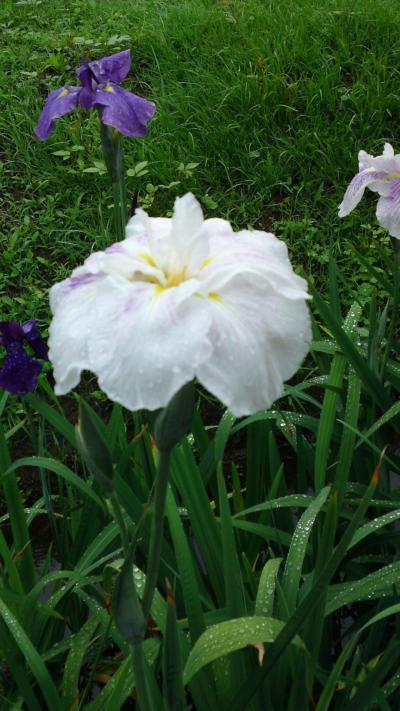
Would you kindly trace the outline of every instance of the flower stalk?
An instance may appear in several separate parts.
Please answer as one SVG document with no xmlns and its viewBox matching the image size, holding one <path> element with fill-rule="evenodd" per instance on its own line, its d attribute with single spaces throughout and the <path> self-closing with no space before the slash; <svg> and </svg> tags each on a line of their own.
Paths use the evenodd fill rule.
<svg viewBox="0 0 400 711">
<path fill-rule="evenodd" d="M 155 711 L 152 701 L 151 694 L 146 676 L 144 651 L 142 642 L 134 644 L 130 644 L 130 648 L 135 681 L 135 685 L 140 706 L 141 711 Z"/>
<path fill-rule="evenodd" d="M 127 221 L 127 204 L 122 150 L 121 147 L 121 134 L 116 130 L 111 127 L 107 126 L 100 121 L 101 141 L 104 160 L 106 165 L 109 177 L 112 184 L 114 207 L 114 227 L 118 241 L 123 241 L 125 234 L 125 228 Z"/>
<path fill-rule="evenodd" d="M 153 508 L 149 547 L 148 563 L 143 601 L 143 608 L 145 619 L 149 616 L 154 592 L 157 583 L 161 554 L 166 497 L 167 491 L 170 460 L 172 450 L 190 430 L 195 404 L 195 388 L 192 380 L 183 386 L 174 396 L 158 416 L 155 422 L 154 431 L 155 440 L 158 448 L 158 462 L 154 493 Z"/>
</svg>

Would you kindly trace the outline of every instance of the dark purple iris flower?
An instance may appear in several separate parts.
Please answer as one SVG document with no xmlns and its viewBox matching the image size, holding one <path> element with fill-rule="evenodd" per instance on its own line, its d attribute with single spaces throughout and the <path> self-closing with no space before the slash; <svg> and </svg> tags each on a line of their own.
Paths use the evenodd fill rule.
<svg viewBox="0 0 400 711">
<path fill-rule="evenodd" d="M 25 351 L 24 343 L 30 346 L 36 357 L 44 360 L 48 360 L 48 348 L 38 332 L 34 318 L 22 325 L 14 320 L 6 322 L 0 322 L 0 345 L 6 349 L 6 357 L 0 372 L 0 388 L 17 395 L 23 395 L 34 390 L 37 384 L 38 376 L 42 369 L 42 364 L 33 358 Z"/>
<path fill-rule="evenodd" d="M 38 122 L 34 130 L 38 138 L 43 141 L 47 139 L 54 129 L 55 120 L 74 110 L 78 105 L 87 110 L 94 108 L 100 108 L 102 122 L 117 129 L 122 134 L 133 137 L 143 137 L 147 132 L 147 123 L 155 113 L 156 107 L 154 103 L 133 94 L 121 88 L 118 84 L 129 74 L 131 62 L 129 49 L 116 54 L 84 64 L 77 69 L 76 73 L 81 83 L 81 87 L 65 86 L 55 90 L 50 93 Z"/>
</svg>

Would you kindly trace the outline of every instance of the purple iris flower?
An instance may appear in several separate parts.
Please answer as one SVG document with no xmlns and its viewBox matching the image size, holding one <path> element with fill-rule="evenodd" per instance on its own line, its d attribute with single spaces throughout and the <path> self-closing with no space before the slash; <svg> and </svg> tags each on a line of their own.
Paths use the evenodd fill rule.
<svg viewBox="0 0 400 711">
<path fill-rule="evenodd" d="M 147 132 L 147 123 L 152 117 L 156 110 L 155 104 L 125 90 L 118 85 L 126 77 L 130 70 L 131 63 L 130 50 L 126 50 L 116 54 L 84 64 L 77 69 L 76 73 L 81 83 L 81 87 L 65 86 L 50 92 L 38 122 L 34 130 L 38 138 L 43 141 L 47 139 L 54 130 L 55 120 L 73 111 L 78 105 L 87 110 L 94 108 L 100 108 L 102 122 L 117 129 L 122 134 L 133 137 L 143 137 Z"/>
<path fill-rule="evenodd" d="M 25 349 L 25 344 L 31 347 L 36 357 L 44 360 L 48 359 L 48 348 L 38 332 L 34 318 L 22 325 L 14 320 L 6 322 L 0 322 L 0 345 L 6 349 L 6 357 L 0 372 L 0 388 L 17 395 L 23 395 L 34 390 L 37 384 L 38 376 L 42 369 L 42 364 L 30 356 Z"/>
</svg>

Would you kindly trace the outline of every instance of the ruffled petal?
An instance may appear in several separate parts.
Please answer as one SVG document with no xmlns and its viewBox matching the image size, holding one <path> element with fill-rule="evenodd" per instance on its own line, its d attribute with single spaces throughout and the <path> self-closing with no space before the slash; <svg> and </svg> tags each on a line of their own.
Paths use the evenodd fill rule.
<svg viewBox="0 0 400 711">
<path fill-rule="evenodd" d="M 101 312 L 97 310 L 97 329 L 91 335 L 89 347 L 90 353 L 91 369 L 97 374 L 100 387 L 110 398 L 131 410 L 144 408 L 152 410 L 165 406 L 178 390 L 195 376 L 197 366 L 210 356 L 212 348 L 207 335 L 211 317 L 205 300 L 196 295 L 199 286 L 196 280 L 189 280 L 174 288 L 163 289 L 144 283 L 133 283 L 129 296 L 114 288 L 108 288 L 107 299 L 101 306 Z"/>
<path fill-rule="evenodd" d="M 49 358 L 53 365 L 53 371 L 56 384 L 55 391 L 57 395 L 64 395 L 79 383 L 81 371 L 85 369 L 90 369 L 90 363 L 88 351 L 88 341 L 97 325 L 95 312 L 98 299 L 105 293 L 107 276 L 103 274 L 89 274 L 83 267 L 74 271 L 71 278 L 54 285 L 50 291 L 50 304 L 53 315 L 49 330 Z"/>
<path fill-rule="evenodd" d="M 289 261 L 287 248 L 284 242 L 278 239 L 271 233 L 245 230 L 237 233 L 231 232 L 217 232 L 210 236 L 210 256 L 200 272 L 200 278 L 204 285 L 204 290 L 208 293 L 217 293 L 231 280 L 239 275 L 245 275 L 256 282 L 270 284 L 284 293 L 290 298 L 293 288 L 296 296 L 299 290 L 304 293 L 304 280 L 294 274 Z"/>
<path fill-rule="evenodd" d="M 154 409 L 164 406 L 180 387 L 194 377 L 197 364 L 209 356 L 211 346 L 206 335 L 211 320 L 205 299 L 200 297 L 201 284 L 195 280 L 185 281 L 177 287 L 164 289 L 158 285 L 139 277 L 130 281 L 122 273 L 110 268 L 106 261 L 122 256 L 117 252 L 90 256 L 83 268 L 76 269 L 71 278 L 53 287 L 50 293 L 53 318 L 49 332 L 49 358 L 53 364 L 57 395 L 64 394 L 77 385 L 82 369 L 89 369 L 97 375 L 100 386 L 109 397 L 131 409 L 145 408 Z M 110 269 L 109 273 L 100 270 L 102 266 Z M 89 268 L 99 271 L 90 274 Z"/>
<path fill-rule="evenodd" d="M 358 156 L 359 162 L 359 170 L 363 171 L 369 168 L 373 170 L 382 171 L 389 173 L 398 172 L 400 169 L 400 155 L 395 155 L 393 147 L 389 143 L 385 143 L 383 154 L 379 156 L 373 156 L 362 150 L 360 151 Z"/>
<path fill-rule="evenodd" d="M 102 110 L 102 122 L 113 127 L 125 135 L 133 137 L 142 137 L 148 132 L 147 123 L 153 116 L 157 108 L 154 103 L 126 91 L 115 84 L 110 84 L 103 88 L 98 88 L 93 95 L 93 106 L 99 106 Z"/>
<path fill-rule="evenodd" d="M 38 376 L 42 369 L 42 364 L 28 356 L 20 342 L 15 342 L 8 347 L 6 358 L 0 371 L 0 388 L 17 395 L 23 395 L 33 391 L 37 387 Z"/>
<path fill-rule="evenodd" d="M 206 227 L 208 221 L 203 221 L 203 214 L 199 203 L 192 194 L 188 193 L 184 197 L 176 199 L 172 218 L 151 218 L 143 209 L 137 209 L 134 216 L 129 221 L 126 230 L 126 236 L 145 234 L 148 240 L 151 253 L 156 264 L 163 270 L 168 280 L 168 274 L 172 279 L 174 274 L 184 274 L 186 279 L 194 276 L 209 255 L 208 234 Z M 209 233 L 213 231 L 211 226 Z M 217 222 L 226 223 L 222 220 Z"/>
<path fill-rule="evenodd" d="M 188 193 L 182 197 L 175 200 L 172 222 L 172 233 L 171 238 L 174 246 L 175 256 L 175 263 L 171 269 L 180 270 L 185 269 L 186 273 L 190 275 L 196 272 L 209 255 L 208 237 L 204 228 L 204 222 L 202 210 L 200 204 L 192 193 Z"/>
<path fill-rule="evenodd" d="M 203 228 L 209 239 L 217 234 L 224 234 L 226 235 L 233 234 L 233 230 L 230 222 L 224 219 L 220 218 L 209 218 L 205 220 L 204 219 Z"/>
<path fill-rule="evenodd" d="M 37 137 L 42 141 L 46 140 L 54 130 L 55 120 L 73 111 L 77 106 L 81 89 L 73 86 L 66 86 L 50 92 L 38 122 L 34 130 Z"/>
<path fill-rule="evenodd" d="M 213 354 L 197 369 L 197 375 L 201 383 L 223 401 L 236 416 L 250 414 L 268 407 L 283 391 L 283 382 L 294 374 L 308 351 L 311 338 L 310 321 L 306 301 L 308 297 L 306 282 L 294 273 L 288 259 L 286 246 L 272 235 L 246 232 L 234 234 L 230 237 L 218 235 L 210 239 L 211 263 L 204 270 L 208 293 L 207 305 L 212 314 L 212 325 L 208 335 L 213 345 Z M 234 245 L 229 249 L 229 239 Z"/>
<path fill-rule="evenodd" d="M 366 187 L 368 187 L 373 191 L 379 192 L 387 190 L 387 185 L 386 180 L 388 176 L 388 172 L 381 170 L 376 170 L 372 168 L 367 168 L 356 175 L 350 183 L 347 189 L 342 202 L 339 207 L 339 217 L 347 216 L 358 204 L 362 198 Z"/>
<path fill-rule="evenodd" d="M 53 318 L 49 331 L 49 357 L 53 364 L 56 383 L 56 393 L 61 395 L 66 393 L 78 384 L 82 369 L 92 369 L 88 349 L 88 341 L 99 326 L 97 312 L 102 314 L 103 304 L 108 298 L 108 290 L 113 288 L 125 295 L 130 293 L 133 284 L 138 281 L 143 281 L 145 286 L 151 288 L 163 278 L 163 273 L 152 263 L 146 236 L 130 238 L 109 247 L 103 252 L 94 253 L 87 258 L 83 266 L 74 270 L 70 278 L 53 286 L 50 292 L 50 302 Z"/>
<path fill-rule="evenodd" d="M 99 83 L 104 83 L 109 82 L 120 83 L 129 73 L 131 65 L 131 62 L 130 49 L 105 57 L 99 60 L 91 61 L 87 65 L 95 79 Z"/>
<path fill-rule="evenodd" d="M 139 208 L 135 210 L 135 214 L 128 222 L 126 228 L 126 235 L 127 239 L 132 238 L 146 240 L 149 246 L 150 252 L 153 259 L 158 268 L 166 272 L 169 270 L 174 248 L 171 236 L 171 228 L 172 220 L 169 218 L 156 218 L 150 217 L 143 209 Z"/>
<path fill-rule="evenodd" d="M 390 181 L 390 191 L 388 195 L 381 196 L 378 201 L 376 215 L 381 226 L 388 230 L 390 235 L 396 238 L 400 238 L 400 179 L 394 179 Z"/>
<path fill-rule="evenodd" d="M 164 274 L 154 262 L 148 240 L 146 235 L 137 235 L 114 244 L 109 247 L 103 252 L 94 253 L 88 257 L 84 264 L 84 268 L 92 274 L 96 274 L 100 273 L 113 275 L 115 278 L 120 277 L 126 280 L 133 281 L 142 280 L 161 284 L 164 279 Z"/>
</svg>

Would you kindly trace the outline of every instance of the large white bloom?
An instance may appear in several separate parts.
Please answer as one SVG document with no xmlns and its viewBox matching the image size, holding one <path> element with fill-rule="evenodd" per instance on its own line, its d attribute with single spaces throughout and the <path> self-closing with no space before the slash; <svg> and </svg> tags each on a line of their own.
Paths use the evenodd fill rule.
<svg viewBox="0 0 400 711">
<path fill-rule="evenodd" d="M 285 244 L 269 233 L 244 231 L 234 233 L 229 223 L 221 219 L 204 220 L 200 205 L 191 193 L 176 200 L 172 219 L 151 217 L 139 209 L 127 225 L 125 240 L 91 256 L 64 281 L 52 287 L 50 296 L 53 319 L 50 327 L 49 356 L 53 364 L 57 394 L 65 394 L 78 384 L 82 369 L 89 369 L 97 375 L 100 388 L 113 400 L 132 410 L 143 408 L 156 409 L 166 405 L 181 386 L 195 377 L 238 416 L 267 408 L 283 392 L 283 381 L 294 374 L 308 349 L 311 337 L 305 281 L 293 273 Z"/>
<path fill-rule="evenodd" d="M 364 193 L 366 187 L 380 195 L 377 205 L 376 215 L 381 226 L 388 230 L 390 235 L 396 238 L 400 238 L 400 155 L 395 153 L 390 143 L 385 143 L 383 155 L 375 157 L 370 155 L 364 151 L 359 151 L 359 171 L 349 184 L 339 209 L 339 216 L 343 217 L 348 215 L 359 203 Z"/>
</svg>

